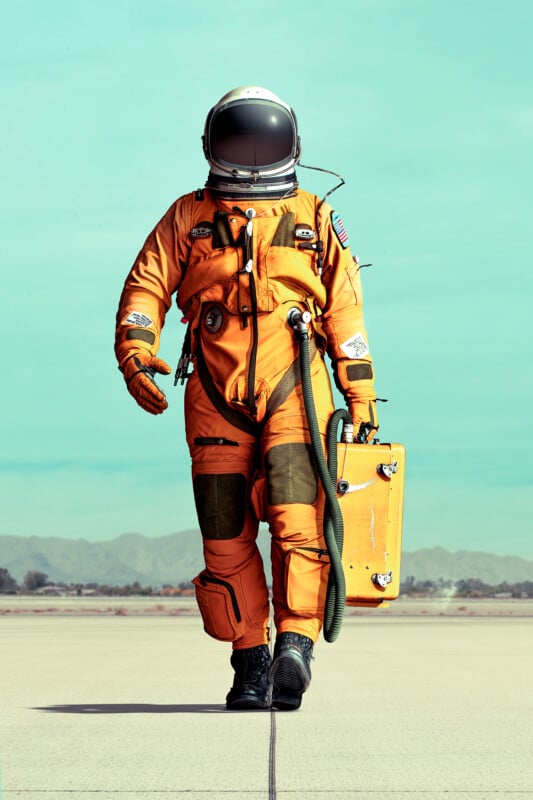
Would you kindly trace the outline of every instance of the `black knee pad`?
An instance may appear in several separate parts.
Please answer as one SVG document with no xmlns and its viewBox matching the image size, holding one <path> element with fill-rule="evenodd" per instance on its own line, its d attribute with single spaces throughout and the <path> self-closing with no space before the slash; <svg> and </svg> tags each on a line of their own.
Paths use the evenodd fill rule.
<svg viewBox="0 0 533 800">
<path fill-rule="evenodd" d="M 246 489 L 247 482 L 245 476 L 241 474 L 196 474 L 193 480 L 193 488 L 198 519 L 202 536 L 207 539 L 231 539 L 239 536 L 243 529 L 245 518 L 245 510 L 247 506 Z"/>
</svg>

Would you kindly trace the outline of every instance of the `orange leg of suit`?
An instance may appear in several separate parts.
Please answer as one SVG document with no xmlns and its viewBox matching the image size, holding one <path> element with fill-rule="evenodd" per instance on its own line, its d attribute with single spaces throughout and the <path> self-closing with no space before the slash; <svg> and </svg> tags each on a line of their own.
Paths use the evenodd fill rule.
<svg viewBox="0 0 533 800">
<path fill-rule="evenodd" d="M 269 642 L 269 598 L 262 559 L 256 544 L 259 519 L 267 521 L 272 537 L 272 597 L 276 630 L 300 633 L 315 641 L 321 631 L 329 566 L 323 535 L 324 494 L 314 466 L 300 382 L 287 398 L 263 423 L 260 434 L 256 436 L 232 425 L 213 407 L 195 371 L 188 380 L 185 400 L 186 432 L 191 455 L 194 493 L 203 542 L 206 569 L 195 578 L 197 598 L 206 631 L 216 639 L 233 642 L 234 649 L 250 648 Z M 330 380 L 322 357 L 316 357 L 311 365 L 313 392 L 321 431 L 323 436 L 333 408 Z"/>
</svg>

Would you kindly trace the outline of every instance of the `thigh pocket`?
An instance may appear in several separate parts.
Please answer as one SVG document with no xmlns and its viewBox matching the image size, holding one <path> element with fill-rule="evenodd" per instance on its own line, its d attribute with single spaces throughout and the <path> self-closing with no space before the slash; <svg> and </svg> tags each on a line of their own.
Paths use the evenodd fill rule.
<svg viewBox="0 0 533 800">
<path fill-rule="evenodd" d="M 287 553 L 285 560 L 285 573 L 286 599 L 288 608 L 294 613 L 304 617 L 323 617 L 329 572 L 330 557 L 324 549 L 300 547 L 302 548 L 294 548 Z"/>
<path fill-rule="evenodd" d="M 223 641 L 233 641 L 243 635 L 246 628 L 242 615 L 235 590 L 231 583 L 210 575 L 206 570 L 193 579 L 195 587 L 197 603 L 203 620 L 205 631 L 214 638 Z"/>
</svg>

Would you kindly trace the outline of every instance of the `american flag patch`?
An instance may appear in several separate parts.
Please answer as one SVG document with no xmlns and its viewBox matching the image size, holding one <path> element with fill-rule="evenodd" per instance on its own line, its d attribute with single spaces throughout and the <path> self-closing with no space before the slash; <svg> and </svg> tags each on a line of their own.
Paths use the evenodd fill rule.
<svg viewBox="0 0 533 800">
<path fill-rule="evenodd" d="M 344 227 L 344 225 L 340 216 L 336 211 L 332 211 L 331 216 L 331 222 L 334 230 L 343 248 L 348 248 L 348 236 Z"/>
</svg>

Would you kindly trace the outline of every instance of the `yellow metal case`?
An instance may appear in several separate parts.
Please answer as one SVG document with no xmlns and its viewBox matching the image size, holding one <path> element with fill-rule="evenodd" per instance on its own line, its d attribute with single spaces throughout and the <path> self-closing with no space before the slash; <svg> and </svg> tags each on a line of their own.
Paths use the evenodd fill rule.
<svg viewBox="0 0 533 800">
<path fill-rule="evenodd" d="M 344 542 L 342 560 L 346 581 L 346 606 L 378 606 L 385 602 L 396 599 L 399 595 L 402 524 L 405 471 L 405 450 L 402 445 L 389 443 L 367 444 L 338 443 L 337 448 L 338 467 L 337 494 L 344 522 Z"/>
</svg>

